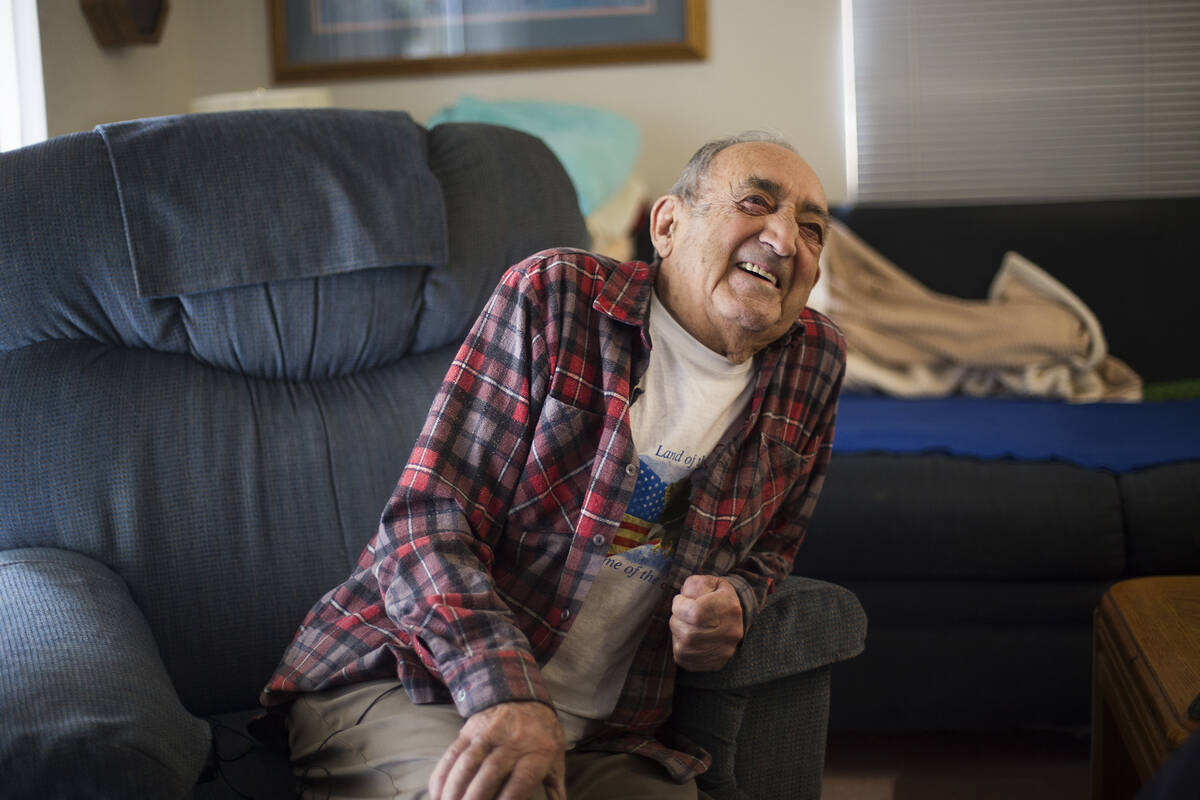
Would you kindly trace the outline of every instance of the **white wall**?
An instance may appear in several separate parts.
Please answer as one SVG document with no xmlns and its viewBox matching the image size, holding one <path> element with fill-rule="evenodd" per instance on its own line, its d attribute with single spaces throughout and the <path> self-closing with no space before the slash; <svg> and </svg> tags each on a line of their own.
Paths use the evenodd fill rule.
<svg viewBox="0 0 1200 800">
<path fill-rule="evenodd" d="M 193 0 L 174 0 L 162 38 L 157 45 L 105 50 L 97 44 L 78 1 L 70 0 L 38 0 L 37 7 L 41 42 L 48 135 L 52 136 L 90 128 L 103 122 L 186 111 L 192 88 L 193 62 L 189 7 Z"/>
<path fill-rule="evenodd" d="M 839 0 L 708 0 L 709 56 L 706 61 L 469 73 L 443 76 L 329 81 L 336 106 L 407 110 L 420 122 L 466 93 L 486 99 L 539 99 L 595 106 L 621 113 L 635 122 L 643 134 L 643 148 L 639 168 L 654 193 L 664 192 L 695 147 L 707 138 L 748 128 L 776 129 L 793 142 L 823 178 L 831 203 L 845 198 L 839 12 Z M 271 86 L 269 19 L 265 4 L 239 0 L 173 0 L 163 39 L 158 45 L 105 53 L 95 44 L 77 3 L 60 0 L 39 0 L 50 135 L 89 128 L 101 122 L 185 111 L 190 97 Z"/>
</svg>

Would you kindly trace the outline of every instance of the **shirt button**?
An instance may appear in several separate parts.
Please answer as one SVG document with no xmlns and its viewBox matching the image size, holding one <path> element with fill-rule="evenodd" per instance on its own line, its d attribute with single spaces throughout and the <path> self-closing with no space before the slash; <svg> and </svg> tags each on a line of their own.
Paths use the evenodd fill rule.
<svg viewBox="0 0 1200 800">
<path fill-rule="evenodd" d="M 569 609 L 565 609 L 561 612 L 560 619 L 565 620 L 569 618 L 571 613 Z"/>
<path fill-rule="evenodd" d="M 597 547 L 605 545 L 605 537 L 601 534 L 595 534 L 593 537 L 593 542 Z"/>
<path fill-rule="evenodd" d="M 465 701 L 467 697 L 467 693 L 466 690 L 462 690 L 460 689 L 457 694 L 457 698 L 461 701 Z"/>
<path fill-rule="evenodd" d="M 637 474 L 638 469 L 637 464 L 631 463 L 627 465 L 626 470 L 627 475 L 632 476 Z"/>
</svg>

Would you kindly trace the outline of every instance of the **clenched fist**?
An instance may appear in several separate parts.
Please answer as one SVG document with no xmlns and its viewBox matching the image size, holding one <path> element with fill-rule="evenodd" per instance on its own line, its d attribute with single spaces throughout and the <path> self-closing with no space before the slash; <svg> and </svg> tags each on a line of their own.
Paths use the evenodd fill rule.
<svg viewBox="0 0 1200 800">
<path fill-rule="evenodd" d="M 692 575 L 685 580 L 679 593 L 674 597 L 669 625 L 672 634 L 674 659 L 678 666 L 691 671 L 715 671 L 724 666 L 733 655 L 744 634 L 741 603 L 735 589 L 727 580 L 711 575 Z"/>
</svg>

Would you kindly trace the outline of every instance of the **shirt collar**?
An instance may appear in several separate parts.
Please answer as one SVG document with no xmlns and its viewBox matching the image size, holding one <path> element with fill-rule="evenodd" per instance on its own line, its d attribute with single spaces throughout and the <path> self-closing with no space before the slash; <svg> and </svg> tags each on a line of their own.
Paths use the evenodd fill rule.
<svg viewBox="0 0 1200 800">
<path fill-rule="evenodd" d="M 657 273 L 657 267 L 640 261 L 619 262 L 609 274 L 602 289 L 593 304 L 595 309 L 622 323 L 644 327 L 649 313 L 651 293 Z"/>
</svg>

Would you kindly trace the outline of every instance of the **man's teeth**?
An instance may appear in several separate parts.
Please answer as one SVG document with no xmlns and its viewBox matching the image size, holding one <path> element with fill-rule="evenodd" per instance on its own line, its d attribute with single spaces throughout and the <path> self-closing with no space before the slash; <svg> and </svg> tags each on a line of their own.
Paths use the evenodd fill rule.
<svg viewBox="0 0 1200 800">
<path fill-rule="evenodd" d="M 773 285 L 777 286 L 778 282 L 776 277 L 751 262 L 740 262 L 735 266 L 769 281 Z"/>
</svg>

